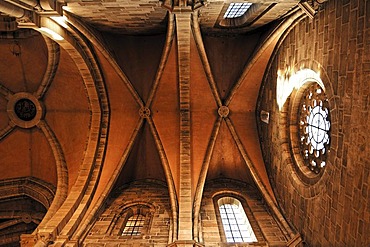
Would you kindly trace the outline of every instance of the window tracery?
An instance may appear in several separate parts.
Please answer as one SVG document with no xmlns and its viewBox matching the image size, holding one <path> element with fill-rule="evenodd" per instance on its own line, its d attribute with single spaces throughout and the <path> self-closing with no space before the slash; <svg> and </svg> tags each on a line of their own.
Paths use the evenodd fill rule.
<svg viewBox="0 0 370 247">
<path fill-rule="evenodd" d="M 125 226 L 121 235 L 124 236 L 134 236 L 141 235 L 144 225 L 145 220 L 145 216 L 140 214 L 136 214 L 131 216 L 127 219 Z"/>
<path fill-rule="evenodd" d="M 225 13 L 223 18 L 235 18 L 240 17 L 245 14 L 248 9 L 252 6 L 252 3 L 246 2 L 238 2 L 236 3 L 231 3 Z"/>
<path fill-rule="evenodd" d="M 330 139 L 330 119 L 328 101 L 324 92 L 318 83 L 312 83 L 304 92 L 300 103 L 299 112 L 299 136 L 301 151 L 305 165 L 312 171 L 317 174 L 325 167 L 327 154 L 329 149 Z"/>
<path fill-rule="evenodd" d="M 112 233 L 113 235 L 117 234 L 123 237 L 132 237 L 145 235 L 149 232 L 152 219 L 153 215 L 154 209 L 146 205 L 136 204 L 123 210 L 123 212 L 118 216 L 117 221 L 117 231 L 114 230 Z"/>
<path fill-rule="evenodd" d="M 221 197 L 217 202 L 219 211 L 224 233 L 226 238 L 226 242 L 231 243 L 236 243 L 241 242 L 250 243 L 257 242 L 257 239 L 255 235 L 251 225 L 240 201 L 235 198 L 231 197 Z"/>
</svg>

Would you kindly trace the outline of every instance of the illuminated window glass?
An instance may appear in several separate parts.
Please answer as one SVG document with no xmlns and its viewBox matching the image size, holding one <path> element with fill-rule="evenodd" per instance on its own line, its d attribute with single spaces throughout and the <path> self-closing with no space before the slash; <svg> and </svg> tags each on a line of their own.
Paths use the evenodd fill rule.
<svg viewBox="0 0 370 247">
<path fill-rule="evenodd" d="M 251 7 L 252 3 L 244 2 L 242 3 L 230 3 L 230 4 L 225 14 L 224 13 L 224 18 L 236 18 L 241 16 Z"/>
<path fill-rule="evenodd" d="M 224 197 L 218 200 L 219 209 L 223 227 L 227 242 L 257 242 L 257 240 L 250 223 L 246 215 L 242 205 L 237 199 L 229 197 Z"/>
<path fill-rule="evenodd" d="M 311 85 L 304 91 L 300 106 L 299 129 L 300 144 L 305 164 L 312 172 L 319 173 L 325 167 L 327 154 L 329 149 L 330 137 L 330 119 L 328 105 L 328 101 L 324 92 L 320 85 L 316 83 Z"/>
<path fill-rule="evenodd" d="M 124 229 L 122 233 L 122 236 L 136 236 L 141 234 L 144 224 L 145 220 L 145 216 L 144 216 L 140 214 L 136 214 L 130 217 L 129 217 L 127 221 Z"/>
</svg>

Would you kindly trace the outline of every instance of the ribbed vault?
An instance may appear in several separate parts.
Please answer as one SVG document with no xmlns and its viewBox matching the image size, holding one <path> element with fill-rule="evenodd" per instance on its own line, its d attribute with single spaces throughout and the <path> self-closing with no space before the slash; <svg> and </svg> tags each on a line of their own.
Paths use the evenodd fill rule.
<svg viewBox="0 0 370 247">
<path fill-rule="evenodd" d="M 261 16 L 241 33 L 228 32 L 223 37 L 210 30 L 209 22 L 203 17 L 210 14 L 215 21 L 218 17 L 213 12 L 218 6 L 202 7 L 204 2 L 164 1 L 162 7 L 149 1 L 141 1 L 146 18 L 138 19 L 139 14 L 120 15 L 123 8 L 118 2 L 110 4 L 96 1 L 86 4 L 81 1 L 74 1 L 61 8 L 53 6 L 57 10 L 49 13 L 51 17 L 37 13 L 37 21 L 31 16 L 20 25 L 24 30 L 33 29 L 32 35 L 17 40 L 17 31 L 9 38 L 0 39 L 0 151 L 7 155 L 1 156 L 0 179 L 16 178 L 22 176 L 34 176 L 57 187 L 54 202 L 34 233 L 28 237 L 37 241 L 38 245 L 82 243 L 95 221 L 117 189 L 139 180 L 159 180 L 167 185 L 171 210 L 170 235 L 169 243 L 199 241 L 199 214 L 205 182 L 217 179 L 227 179 L 241 181 L 257 189 L 273 214 L 280 222 L 287 241 L 295 234 L 282 216 L 272 190 L 261 153 L 257 130 L 256 103 L 262 79 L 273 50 L 281 35 L 302 13 L 295 9 L 290 12 L 296 1 L 281 4 L 282 12 L 293 16 L 264 26 L 272 18 Z M 15 121 L 7 104 L 19 93 L 24 93 L 39 103 L 42 115 L 36 124 L 24 126 Z M 98 6 L 102 7 L 101 17 L 90 13 Z M 274 18 L 283 16 L 278 10 Z M 6 166 L 16 166 L 14 171 Z M 128 6 L 137 4 L 129 1 Z"/>
</svg>

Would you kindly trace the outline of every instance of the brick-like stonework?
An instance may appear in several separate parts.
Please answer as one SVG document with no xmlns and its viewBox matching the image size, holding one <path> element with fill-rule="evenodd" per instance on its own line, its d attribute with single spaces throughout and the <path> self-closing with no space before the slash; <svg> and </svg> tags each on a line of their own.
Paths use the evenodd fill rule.
<svg viewBox="0 0 370 247">
<path fill-rule="evenodd" d="M 91 230 L 89 232 L 84 242 L 84 246 L 119 246 L 123 247 L 142 246 L 153 246 L 158 247 L 165 246 L 169 243 L 170 223 L 171 217 L 168 190 L 161 182 L 147 180 L 149 181 L 140 181 L 134 182 L 128 186 L 118 190 L 115 190 L 119 195 L 109 203 L 103 213 L 98 218 Z M 147 232 L 140 236 L 135 236 L 131 237 L 118 235 L 117 229 L 121 227 L 116 224 L 122 224 L 119 215 L 128 207 L 136 204 L 148 205 L 152 209 L 153 209 L 151 222 Z"/>
<path fill-rule="evenodd" d="M 159 1 L 147 0 L 141 1 L 129 0 L 119 1 L 113 0 L 107 1 L 93 0 L 91 1 L 69 2 L 66 10 L 83 18 L 84 20 L 92 23 L 101 30 L 125 33 L 129 32 L 138 34 L 143 33 L 160 33 L 165 32 L 166 17 L 167 11 L 166 9 L 162 7 Z"/>
<path fill-rule="evenodd" d="M 229 6 L 231 2 L 227 1 L 221 1 L 216 0 L 212 1 L 207 1 L 205 7 L 200 8 L 199 21 L 203 32 L 216 35 L 222 33 L 223 35 L 226 33 L 232 34 L 250 31 L 267 24 L 276 19 L 284 15 L 288 11 L 294 7 L 299 1 L 295 0 L 277 0 L 273 1 L 269 0 L 260 0 L 256 1 L 250 0 L 249 2 L 257 4 L 261 6 L 255 14 L 249 18 L 247 22 L 241 25 L 236 28 L 225 28 L 220 25 L 221 21 L 223 20 L 223 16 Z"/>
<path fill-rule="evenodd" d="M 217 179 L 206 183 L 203 196 L 200 215 L 201 219 L 201 229 L 200 229 L 203 241 L 200 241 L 206 246 L 250 246 L 246 244 L 237 243 L 239 244 L 222 243 L 219 228 L 217 221 L 214 199 L 222 195 L 229 196 L 233 196 L 242 199 L 241 202 L 246 202 L 246 214 L 256 236 L 258 243 L 253 243 L 252 246 L 286 246 L 287 241 L 277 223 L 268 210 L 268 206 L 264 202 L 262 197 L 257 189 L 247 184 L 235 180 L 225 179 Z"/>
<path fill-rule="evenodd" d="M 369 124 L 370 89 L 369 85 L 370 73 L 370 16 L 370 2 L 361 0 L 345 0 L 341 1 L 329 1 L 320 7 L 314 19 L 305 18 L 292 29 L 280 46 L 272 63 L 263 86 L 257 112 L 264 110 L 270 112 L 270 124 L 259 122 L 264 158 L 275 193 L 288 221 L 300 232 L 304 241 L 310 246 L 369 246 L 370 242 L 369 233 L 369 187 L 370 151 Z M 325 79 L 324 83 L 328 90 L 332 125 L 331 133 L 332 139 L 326 172 L 317 183 L 308 185 L 292 177 L 293 157 L 283 147 L 290 144 L 284 128 L 285 111 L 279 111 L 276 99 L 277 70 L 285 71 L 289 65 L 293 69 L 298 70 L 297 64 L 309 66 L 318 63 L 317 69 Z M 290 104 L 288 98 L 286 104 Z"/>
</svg>

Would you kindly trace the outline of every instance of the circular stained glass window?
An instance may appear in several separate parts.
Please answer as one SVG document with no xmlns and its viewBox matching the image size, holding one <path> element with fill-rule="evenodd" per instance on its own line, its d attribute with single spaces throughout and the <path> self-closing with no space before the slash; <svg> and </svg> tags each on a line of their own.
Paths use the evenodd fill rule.
<svg viewBox="0 0 370 247">
<path fill-rule="evenodd" d="M 305 165 L 312 171 L 317 174 L 325 167 L 326 163 L 327 154 L 329 150 L 330 138 L 330 118 L 327 98 L 322 88 L 316 83 L 314 83 L 307 88 L 303 94 L 300 106 L 299 129 L 299 135 L 300 145 Z"/>
</svg>

